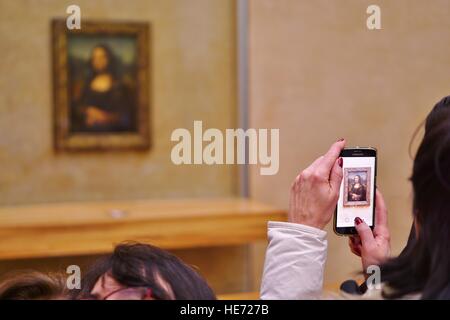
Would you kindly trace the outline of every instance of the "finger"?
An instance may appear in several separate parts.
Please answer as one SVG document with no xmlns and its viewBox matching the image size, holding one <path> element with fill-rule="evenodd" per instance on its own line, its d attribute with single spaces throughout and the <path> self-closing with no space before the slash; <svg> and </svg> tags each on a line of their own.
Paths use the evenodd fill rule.
<svg viewBox="0 0 450 320">
<path fill-rule="evenodd" d="M 333 144 L 324 156 L 324 157 L 317 169 L 318 169 L 321 174 L 328 177 L 341 152 L 344 148 L 346 143 L 344 139 L 341 139 Z"/>
<path fill-rule="evenodd" d="M 350 246 L 350 251 L 357 256 L 361 257 L 361 248 L 359 247 Z"/>
<path fill-rule="evenodd" d="M 349 238 L 351 242 L 355 245 L 357 245 L 361 244 L 361 240 L 360 240 L 359 236 L 355 235 L 357 236 L 350 236 Z"/>
<path fill-rule="evenodd" d="M 335 162 L 332 168 L 329 179 L 330 179 L 330 184 L 332 188 L 335 192 L 339 192 L 343 176 L 342 159 L 343 158 L 338 158 Z"/>
<path fill-rule="evenodd" d="M 361 254 L 361 246 L 359 245 L 355 245 L 353 242 L 351 236 L 349 239 L 349 247 L 352 253 L 358 256 L 362 255 Z"/>
<path fill-rule="evenodd" d="M 381 192 L 380 192 L 377 187 L 376 192 L 376 197 L 375 202 L 376 200 L 375 218 L 376 226 L 387 227 L 388 218 L 387 217 L 387 210 L 384 198 Z"/>
<path fill-rule="evenodd" d="M 371 229 L 363 220 L 359 218 L 355 218 L 355 227 L 358 234 L 361 240 L 361 243 L 362 247 L 369 247 L 375 244 L 375 241 L 373 233 Z"/>
<path fill-rule="evenodd" d="M 361 242 L 358 242 L 354 239 L 356 238 L 350 237 L 349 238 L 349 245 L 353 247 L 359 247 L 361 244 Z"/>
</svg>

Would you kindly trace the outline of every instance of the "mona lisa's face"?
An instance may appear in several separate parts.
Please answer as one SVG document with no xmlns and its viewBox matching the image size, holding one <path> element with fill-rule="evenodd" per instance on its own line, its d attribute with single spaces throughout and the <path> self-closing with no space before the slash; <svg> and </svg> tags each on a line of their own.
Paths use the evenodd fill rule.
<svg viewBox="0 0 450 320">
<path fill-rule="evenodd" d="M 100 47 L 96 47 L 92 52 L 92 67 L 93 67 L 95 71 L 100 72 L 104 71 L 108 65 L 109 61 L 108 55 L 104 48 Z"/>
<path fill-rule="evenodd" d="M 361 183 L 360 182 L 360 177 L 359 176 L 355 176 L 354 179 L 355 184 Z"/>
</svg>

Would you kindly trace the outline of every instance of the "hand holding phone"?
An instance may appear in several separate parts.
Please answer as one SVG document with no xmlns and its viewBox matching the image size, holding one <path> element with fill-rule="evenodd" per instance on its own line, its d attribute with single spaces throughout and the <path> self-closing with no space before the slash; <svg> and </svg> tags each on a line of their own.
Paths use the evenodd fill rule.
<svg viewBox="0 0 450 320">
<path fill-rule="evenodd" d="M 295 179 L 290 191 L 290 199 L 288 217 L 289 222 L 306 225 L 320 229 L 324 228 L 332 218 L 335 210 L 339 187 L 342 179 L 342 170 L 339 156 L 345 145 L 345 140 L 341 139 L 332 145 L 326 154 L 318 158 L 307 168 L 302 171 Z"/>
<path fill-rule="evenodd" d="M 390 256 L 390 234 L 388 226 L 387 211 L 386 205 L 383 196 L 377 188 L 375 195 L 376 208 L 375 211 L 375 226 L 372 231 L 370 227 L 367 224 L 363 223 L 356 225 L 357 235 L 349 237 L 349 247 L 354 254 L 360 257 L 364 272 L 371 265 L 380 265 Z"/>
</svg>

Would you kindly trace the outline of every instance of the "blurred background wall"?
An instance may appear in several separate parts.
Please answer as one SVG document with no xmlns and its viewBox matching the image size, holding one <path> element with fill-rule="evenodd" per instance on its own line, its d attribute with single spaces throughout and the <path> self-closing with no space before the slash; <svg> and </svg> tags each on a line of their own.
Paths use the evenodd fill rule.
<svg viewBox="0 0 450 320">
<path fill-rule="evenodd" d="M 411 189 L 408 181 L 412 162 L 408 152 L 408 145 L 414 131 L 437 101 L 450 92 L 450 44 L 447 40 L 450 35 L 450 21 L 447 16 L 450 9 L 450 1 L 442 0 L 429 2 L 418 0 L 377 1 L 353 0 L 341 1 L 251 0 L 249 17 L 250 39 L 250 127 L 280 128 L 280 172 L 273 176 L 260 176 L 256 169 L 251 171 L 251 196 L 287 208 L 289 187 L 295 176 L 339 138 L 346 137 L 349 146 L 375 146 L 379 151 L 378 186 L 384 194 L 389 208 L 389 221 L 392 233 L 393 254 L 398 253 L 405 244 L 411 224 Z M 346 239 L 337 237 L 329 227 L 329 256 L 326 273 L 326 283 L 343 281 L 360 268 L 358 260 L 349 252 Z M 372 3 L 381 7 L 382 30 L 369 31 L 366 27 L 366 9 Z M 262 248 L 255 255 L 262 254 Z"/>
<path fill-rule="evenodd" d="M 138 21 L 151 23 L 150 86 L 151 101 L 150 112 L 152 148 L 147 152 L 81 153 L 55 153 L 53 149 L 51 37 L 50 20 L 56 17 L 67 18 L 66 9 L 72 2 L 52 0 L 35 1 L 31 0 L 8 1 L 0 0 L 0 50 L 2 54 L 0 61 L 0 165 L 0 204 L 13 204 L 80 200 L 223 196 L 235 195 L 237 186 L 234 166 L 175 166 L 169 158 L 173 144 L 170 140 L 171 132 L 177 128 L 193 129 L 193 120 L 203 120 L 203 126 L 221 129 L 234 127 L 236 115 L 235 60 L 235 4 L 233 0 L 218 1 L 198 0 L 187 1 L 167 0 L 134 0 L 130 1 L 112 0 L 97 1 L 81 0 L 75 2 L 81 9 L 81 20 Z"/>
</svg>

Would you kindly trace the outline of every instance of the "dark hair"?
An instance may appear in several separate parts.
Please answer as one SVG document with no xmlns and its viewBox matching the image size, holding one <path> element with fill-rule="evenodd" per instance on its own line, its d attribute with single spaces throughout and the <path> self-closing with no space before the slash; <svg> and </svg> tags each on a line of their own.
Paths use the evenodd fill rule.
<svg viewBox="0 0 450 320">
<path fill-rule="evenodd" d="M 21 272 L 10 273 L 5 275 L 2 281 L 0 281 L 0 300 L 41 300 L 64 299 L 68 299 L 69 296 L 66 287 L 64 277 L 60 274 L 47 274 L 35 271 L 19 271 Z"/>
<path fill-rule="evenodd" d="M 114 251 L 111 255 L 99 259 L 88 271 L 82 280 L 82 288 L 75 298 L 85 298 L 89 297 L 94 285 L 101 276 L 108 273 L 119 283 L 127 287 L 145 287 L 151 289 L 152 295 L 155 299 L 168 300 L 174 299 L 179 300 L 209 300 L 216 299 L 215 294 L 204 279 L 192 268 L 171 253 L 150 245 L 137 243 L 124 243 L 115 247 Z M 168 290 L 161 285 L 161 279 L 170 285 L 172 292 L 168 292 Z"/>
<path fill-rule="evenodd" d="M 407 294 L 416 293 L 421 293 L 423 299 L 436 299 L 449 298 L 450 288 L 450 95 L 437 103 L 425 121 L 425 134 L 416 154 L 411 179 L 414 194 L 413 211 L 415 221 L 418 225 L 418 234 L 411 235 L 407 246 L 399 257 L 390 260 L 381 266 L 382 279 L 392 291 L 382 293 L 387 298 L 398 298 Z"/>
</svg>

